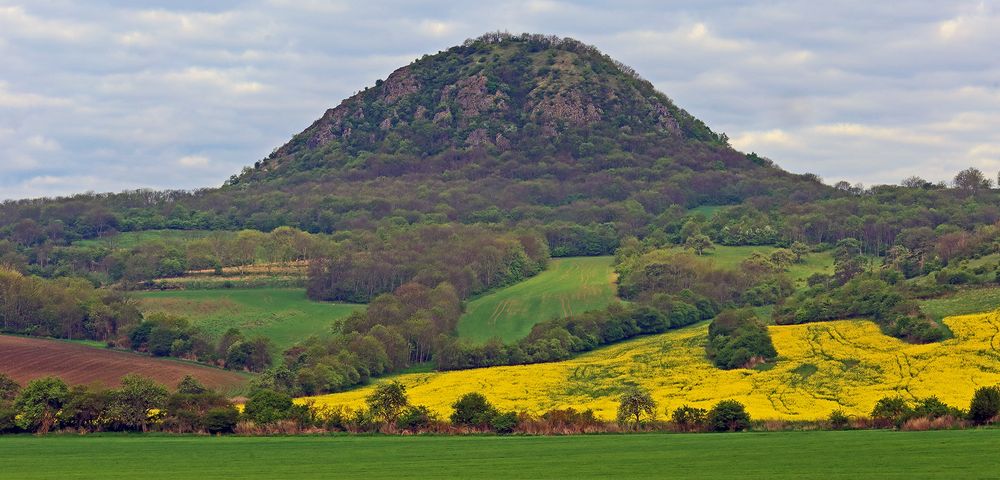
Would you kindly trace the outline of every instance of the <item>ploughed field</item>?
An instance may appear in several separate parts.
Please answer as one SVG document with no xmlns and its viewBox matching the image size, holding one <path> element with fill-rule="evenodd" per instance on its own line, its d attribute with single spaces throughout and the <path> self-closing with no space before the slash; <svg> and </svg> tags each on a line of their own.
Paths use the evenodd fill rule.
<svg viewBox="0 0 1000 480">
<path fill-rule="evenodd" d="M 211 335 L 220 336 L 231 328 L 236 328 L 249 338 L 258 335 L 270 338 L 280 352 L 312 335 L 330 335 L 333 322 L 365 307 L 361 305 L 318 302 L 307 299 L 304 289 L 290 288 L 260 288 L 248 289 L 169 290 L 139 293 L 141 309 L 147 314 L 158 312 L 185 317 Z"/>
<path fill-rule="evenodd" d="M 22 385 L 33 379 L 48 376 L 56 376 L 71 384 L 100 384 L 108 387 L 117 386 L 121 377 L 133 373 L 147 377 L 172 388 L 186 375 L 192 375 L 207 386 L 226 392 L 238 391 L 250 380 L 248 375 L 177 360 L 155 358 L 133 353 L 103 349 L 66 341 L 0 335 L 0 372 L 8 374 Z"/>
<path fill-rule="evenodd" d="M 1000 478 L 1000 463 L 995 450 L 1000 441 L 1000 429 L 915 432 L 871 431 L 838 431 L 720 434 L 658 434 L 546 437 L 439 436 L 421 437 L 345 436 L 330 437 L 84 436 L 0 436 L 0 459 L 4 477 L 26 480 L 59 478 L 150 479 L 227 478 L 237 479 L 416 478 L 707 478 L 829 479 Z"/>
<path fill-rule="evenodd" d="M 616 300 L 615 273 L 612 266 L 613 256 L 597 257 L 554 258 L 546 270 L 529 279 L 472 300 L 468 302 L 466 312 L 460 320 L 458 330 L 459 336 L 475 341 L 484 341 L 496 337 L 506 342 L 515 341 L 527 335 L 535 324 L 556 317 L 561 318 L 605 307 Z"/>
<path fill-rule="evenodd" d="M 392 378 L 405 384 L 412 403 L 422 404 L 443 415 L 451 414 L 451 404 L 464 393 L 481 392 L 502 408 L 540 413 L 555 408 L 593 409 L 599 417 L 613 420 L 622 386 L 634 382 L 648 388 L 659 403 L 659 415 L 685 404 L 706 408 L 723 399 L 735 399 L 745 404 L 752 417 L 762 419 L 812 420 L 826 418 L 833 410 L 840 409 L 851 415 L 867 415 L 879 398 L 891 395 L 922 397 L 935 395 L 948 404 L 965 408 L 977 386 L 1000 384 L 1000 310 L 988 313 L 945 318 L 955 337 L 934 344 L 912 345 L 882 334 L 874 323 L 858 319 L 787 326 L 769 326 L 779 357 L 775 363 L 759 370 L 739 369 L 726 371 L 715 368 L 706 358 L 707 322 L 666 333 L 645 337 L 596 350 L 563 362 L 459 371 L 403 374 Z M 360 407 L 373 386 L 346 392 L 302 399 L 319 405 Z"/>
</svg>

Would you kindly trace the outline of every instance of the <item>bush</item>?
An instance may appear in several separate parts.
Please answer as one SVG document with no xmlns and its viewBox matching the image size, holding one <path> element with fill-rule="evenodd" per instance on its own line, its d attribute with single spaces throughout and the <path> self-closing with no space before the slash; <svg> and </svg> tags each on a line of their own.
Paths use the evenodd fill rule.
<svg viewBox="0 0 1000 480">
<path fill-rule="evenodd" d="M 211 409 L 206 413 L 204 421 L 205 427 L 208 432 L 213 434 L 228 433 L 234 432 L 239 418 L 239 412 L 233 405 L 225 407 L 219 407 Z"/>
<path fill-rule="evenodd" d="M 283 393 L 268 389 L 261 389 L 252 393 L 246 403 L 243 414 L 246 418 L 260 424 L 264 424 L 273 423 L 279 420 L 287 419 L 290 415 L 293 405 L 292 398 Z"/>
<path fill-rule="evenodd" d="M 492 419 L 497 413 L 496 409 L 481 393 L 467 393 L 460 397 L 452 406 L 454 410 L 450 418 L 452 423 L 459 426 L 473 427 L 477 427 L 481 428 L 490 426 Z"/>
<path fill-rule="evenodd" d="M 885 427 L 893 426 L 898 427 L 913 415 L 913 410 L 908 401 L 902 397 L 897 396 L 891 397 L 884 397 L 877 402 L 872 411 L 871 416 L 875 422 L 876 426 Z"/>
<path fill-rule="evenodd" d="M 398 429 L 408 431 L 417 431 L 428 428 L 437 418 L 425 405 L 407 407 L 400 415 L 396 421 L 396 425 Z"/>
<path fill-rule="evenodd" d="M 1000 387 L 994 386 L 989 387 L 982 387 L 976 390 L 971 402 L 968 415 L 970 420 L 977 425 L 982 425 L 988 423 L 994 418 L 1000 415 Z"/>
<path fill-rule="evenodd" d="M 723 400 L 718 403 L 708 412 L 706 420 L 709 428 L 714 431 L 719 432 L 733 432 L 746 430 L 750 428 L 750 417 L 742 403 L 734 400 Z"/>
<path fill-rule="evenodd" d="M 500 434 L 510 434 L 518 427 L 518 417 L 516 412 L 510 411 L 511 412 L 496 413 L 490 421 L 490 426 L 492 430 Z"/>
<path fill-rule="evenodd" d="M 709 327 L 709 340 L 706 346 L 706 353 L 717 367 L 725 369 L 744 368 L 756 363 L 761 363 L 773 358 L 777 355 L 767 328 L 756 316 L 751 310 L 747 309 L 723 311 L 713 320 Z"/>
<path fill-rule="evenodd" d="M 707 411 L 700 408 L 692 407 L 684 405 L 674 410 L 671 416 L 671 421 L 679 431 L 686 432 L 690 432 L 701 431 L 705 429 L 707 420 Z"/>
<path fill-rule="evenodd" d="M 842 410 L 838 409 L 833 411 L 828 418 L 828 422 L 831 429 L 837 430 L 841 430 L 846 429 L 850 426 L 850 418 Z"/>
</svg>

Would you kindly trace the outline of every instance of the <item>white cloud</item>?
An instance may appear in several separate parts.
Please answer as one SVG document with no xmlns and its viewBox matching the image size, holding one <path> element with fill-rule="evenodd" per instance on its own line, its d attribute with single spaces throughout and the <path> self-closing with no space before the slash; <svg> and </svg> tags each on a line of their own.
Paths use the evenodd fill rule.
<svg viewBox="0 0 1000 480">
<path fill-rule="evenodd" d="M 774 129 L 769 131 L 757 132 L 745 132 L 730 140 L 730 142 L 735 148 L 745 151 L 761 151 L 769 148 L 778 147 L 784 147 L 784 148 L 801 146 L 801 143 L 792 136 L 780 129 Z"/>
<path fill-rule="evenodd" d="M 0 82 L 0 107 L 13 108 L 63 107 L 73 103 L 66 99 L 51 97 L 39 94 L 23 92 L 15 92 L 10 90 L 5 82 Z"/>
<path fill-rule="evenodd" d="M 210 161 L 207 157 L 200 155 L 190 155 L 179 158 L 177 162 L 180 166 L 190 168 L 199 168 L 208 166 Z"/>
<path fill-rule="evenodd" d="M 25 144 L 29 147 L 35 150 L 49 152 L 59 151 L 60 145 L 55 140 L 39 135 L 32 135 L 25 140 Z"/>
<path fill-rule="evenodd" d="M 455 30 L 455 26 L 453 23 L 433 20 L 424 20 L 419 27 L 419 31 L 424 34 L 433 37 L 442 37 L 450 34 Z"/>
</svg>

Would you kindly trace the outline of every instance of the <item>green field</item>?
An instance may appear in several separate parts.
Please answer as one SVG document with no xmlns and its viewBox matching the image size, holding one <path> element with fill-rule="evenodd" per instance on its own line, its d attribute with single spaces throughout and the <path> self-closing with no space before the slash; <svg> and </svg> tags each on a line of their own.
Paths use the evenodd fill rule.
<svg viewBox="0 0 1000 480">
<path fill-rule="evenodd" d="M 360 305 L 317 302 L 307 299 L 304 289 L 262 288 L 254 289 L 175 290 L 171 291 L 143 292 L 139 294 L 142 309 L 145 313 L 160 312 L 186 317 L 212 335 L 220 335 L 233 326 L 249 336 L 260 335 L 270 338 L 281 351 L 309 336 L 329 334 L 332 322 L 364 307 Z"/>
<path fill-rule="evenodd" d="M 1000 308 L 1000 288 L 978 288 L 961 290 L 953 294 L 945 297 L 920 301 L 920 305 L 923 312 L 938 320 L 948 316 L 978 313 L 991 311 Z"/>
<path fill-rule="evenodd" d="M 739 268 L 741 262 L 755 252 L 769 255 L 778 248 L 770 246 L 731 246 L 715 245 L 713 249 L 706 251 L 702 258 L 709 259 L 721 267 L 732 269 Z M 833 274 L 833 257 L 830 251 L 806 254 L 802 263 L 794 264 L 789 267 L 788 273 L 792 280 L 796 282 L 796 287 L 804 287 L 806 278 L 816 273 Z M 692 252 L 682 247 L 675 247 L 671 249 L 680 252 Z"/>
<path fill-rule="evenodd" d="M 603 307 L 616 300 L 616 288 L 614 284 L 613 256 L 599 257 L 581 257 L 553 259 L 547 270 L 530 279 L 470 301 L 467 305 L 467 310 L 459 322 L 458 331 L 461 337 L 477 341 L 484 341 L 497 336 L 507 342 L 518 340 L 528 334 L 534 324 L 556 317 L 563 317 Z"/>
<path fill-rule="evenodd" d="M 145 230 L 147 231 L 125 232 L 114 235 L 113 237 L 81 240 L 74 242 L 74 245 L 83 246 L 93 246 L 112 243 L 119 248 L 132 248 L 142 243 L 153 241 L 188 240 L 203 238 L 210 236 L 213 232 L 208 230 Z"/>
<path fill-rule="evenodd" d="M 116 436 L 0 437 L 0 459 L 4 478 L 21 479 L 177 479 L 200 478 L 259 479 L 381 478 L 660 478 L 861 479 L 1000 478 L 1000 459 L 996 455 L 1000 430 L 976 430 L 919 432 L 868 431 L 719 434 L 651 434 L 551 437 L 346 437 L 216 437 Z"/>
</svg>

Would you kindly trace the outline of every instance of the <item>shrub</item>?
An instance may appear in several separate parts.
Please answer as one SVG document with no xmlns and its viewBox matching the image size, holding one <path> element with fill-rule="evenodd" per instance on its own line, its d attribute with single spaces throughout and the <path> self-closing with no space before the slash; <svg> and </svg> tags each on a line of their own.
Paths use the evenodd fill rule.
<svg viewBox="0 0 1000 480">
<path fill-rule="evenodd" d="M 850 426 L 850 419 L 846 413 L 839 409 L 832 411 L 828 418 L 828 422 L 831 429 L 837 430 L 841 430 L 846 429 Z"/>
<path fill-rule="evenodd" d="M 750 428 L 750 417 L 742 403 L 734 400 L 724 400 L 719 402 L 708 412 L 706 420 L 709 428 L 714 431 L 719 432 L 729 431 L 732 432 L 746 430 Z"/>
<path fill-rule="evenodd" d="M 403 410 L 408 404 L 408 400 L 405 387 L 398 381 L 389 382 L 377 385 L 375 389 L 365 400 L 368 406 L 371 416 L 375 419 L 383 422 L 387 425 L 393 425 Z"/>
<path fill-rule="evenodd" d="M 271 423 L 288 418 L 292 409 L 293 405 L 292 399 L 287 395 L 283 393 L 268 389 L 261 389 L 253 392 L 250 396 L 245 405 L 243 416 L 259 424 L 266 424 Z"/>
<path fill-rule="evenodd" d="M 488 427 L 497 412 L 496 408 L 480 393 L 467 393 L 460 397 L 452 406 L 454 410 L 450 418 L 452 423 L 459 426 L 474 427 Z"/>
<path fill-rule="evenodd" d="M 206 413 L 204 421 L 205 427 L 208 432 L 213 434 L 228 433 L 234 432 L 239 418 L 239 412 L 233 405 L 225 407 L 219 407 L 211 409 Z"/>
<path fill-rule="evenodd" d="M 872 411 L 871 416 L 877 426 L 884 427 L 882 428 L 891 426 L 898 427 L 913 415 L 913 410 L 908 401 L 902 397 L 897 396 L 885 397 L 877 401 Z"/>
<path fill-rule="evenodd" d="M 674 410 L 671 416 L 671 421 L 679 431 L 690 432 L 701 431 L 705 429 L 707 418 L 707 411 L 703 409 L 684 405 Z"/>
<path fill-rule="evenodd" d="M 510 411 L 511 412 L 496 413 L 490 421 L 490 426 L 492 430 L 500 434 L 510 434 L 518 427 L 518 416 L 516 412 Z"/>
<path fill-rule="evenodd" d="M 1000 387 L 994 386 L 989 387 L 982 387 L 976 390 L 971 401 L 968 415 L 970 420 L 977 425 L 982 425 L 988 423 L 1000 413 Z"/>
<path fill-rule="evenodd" d="M 413 431 L 417 431 L 428 428 L 437 418 L 426 406 L 421 405 L 419 406 L 410 406 L 403 410 L 396 421 L 396 425 L 400 430 Z"/>
</svg>

